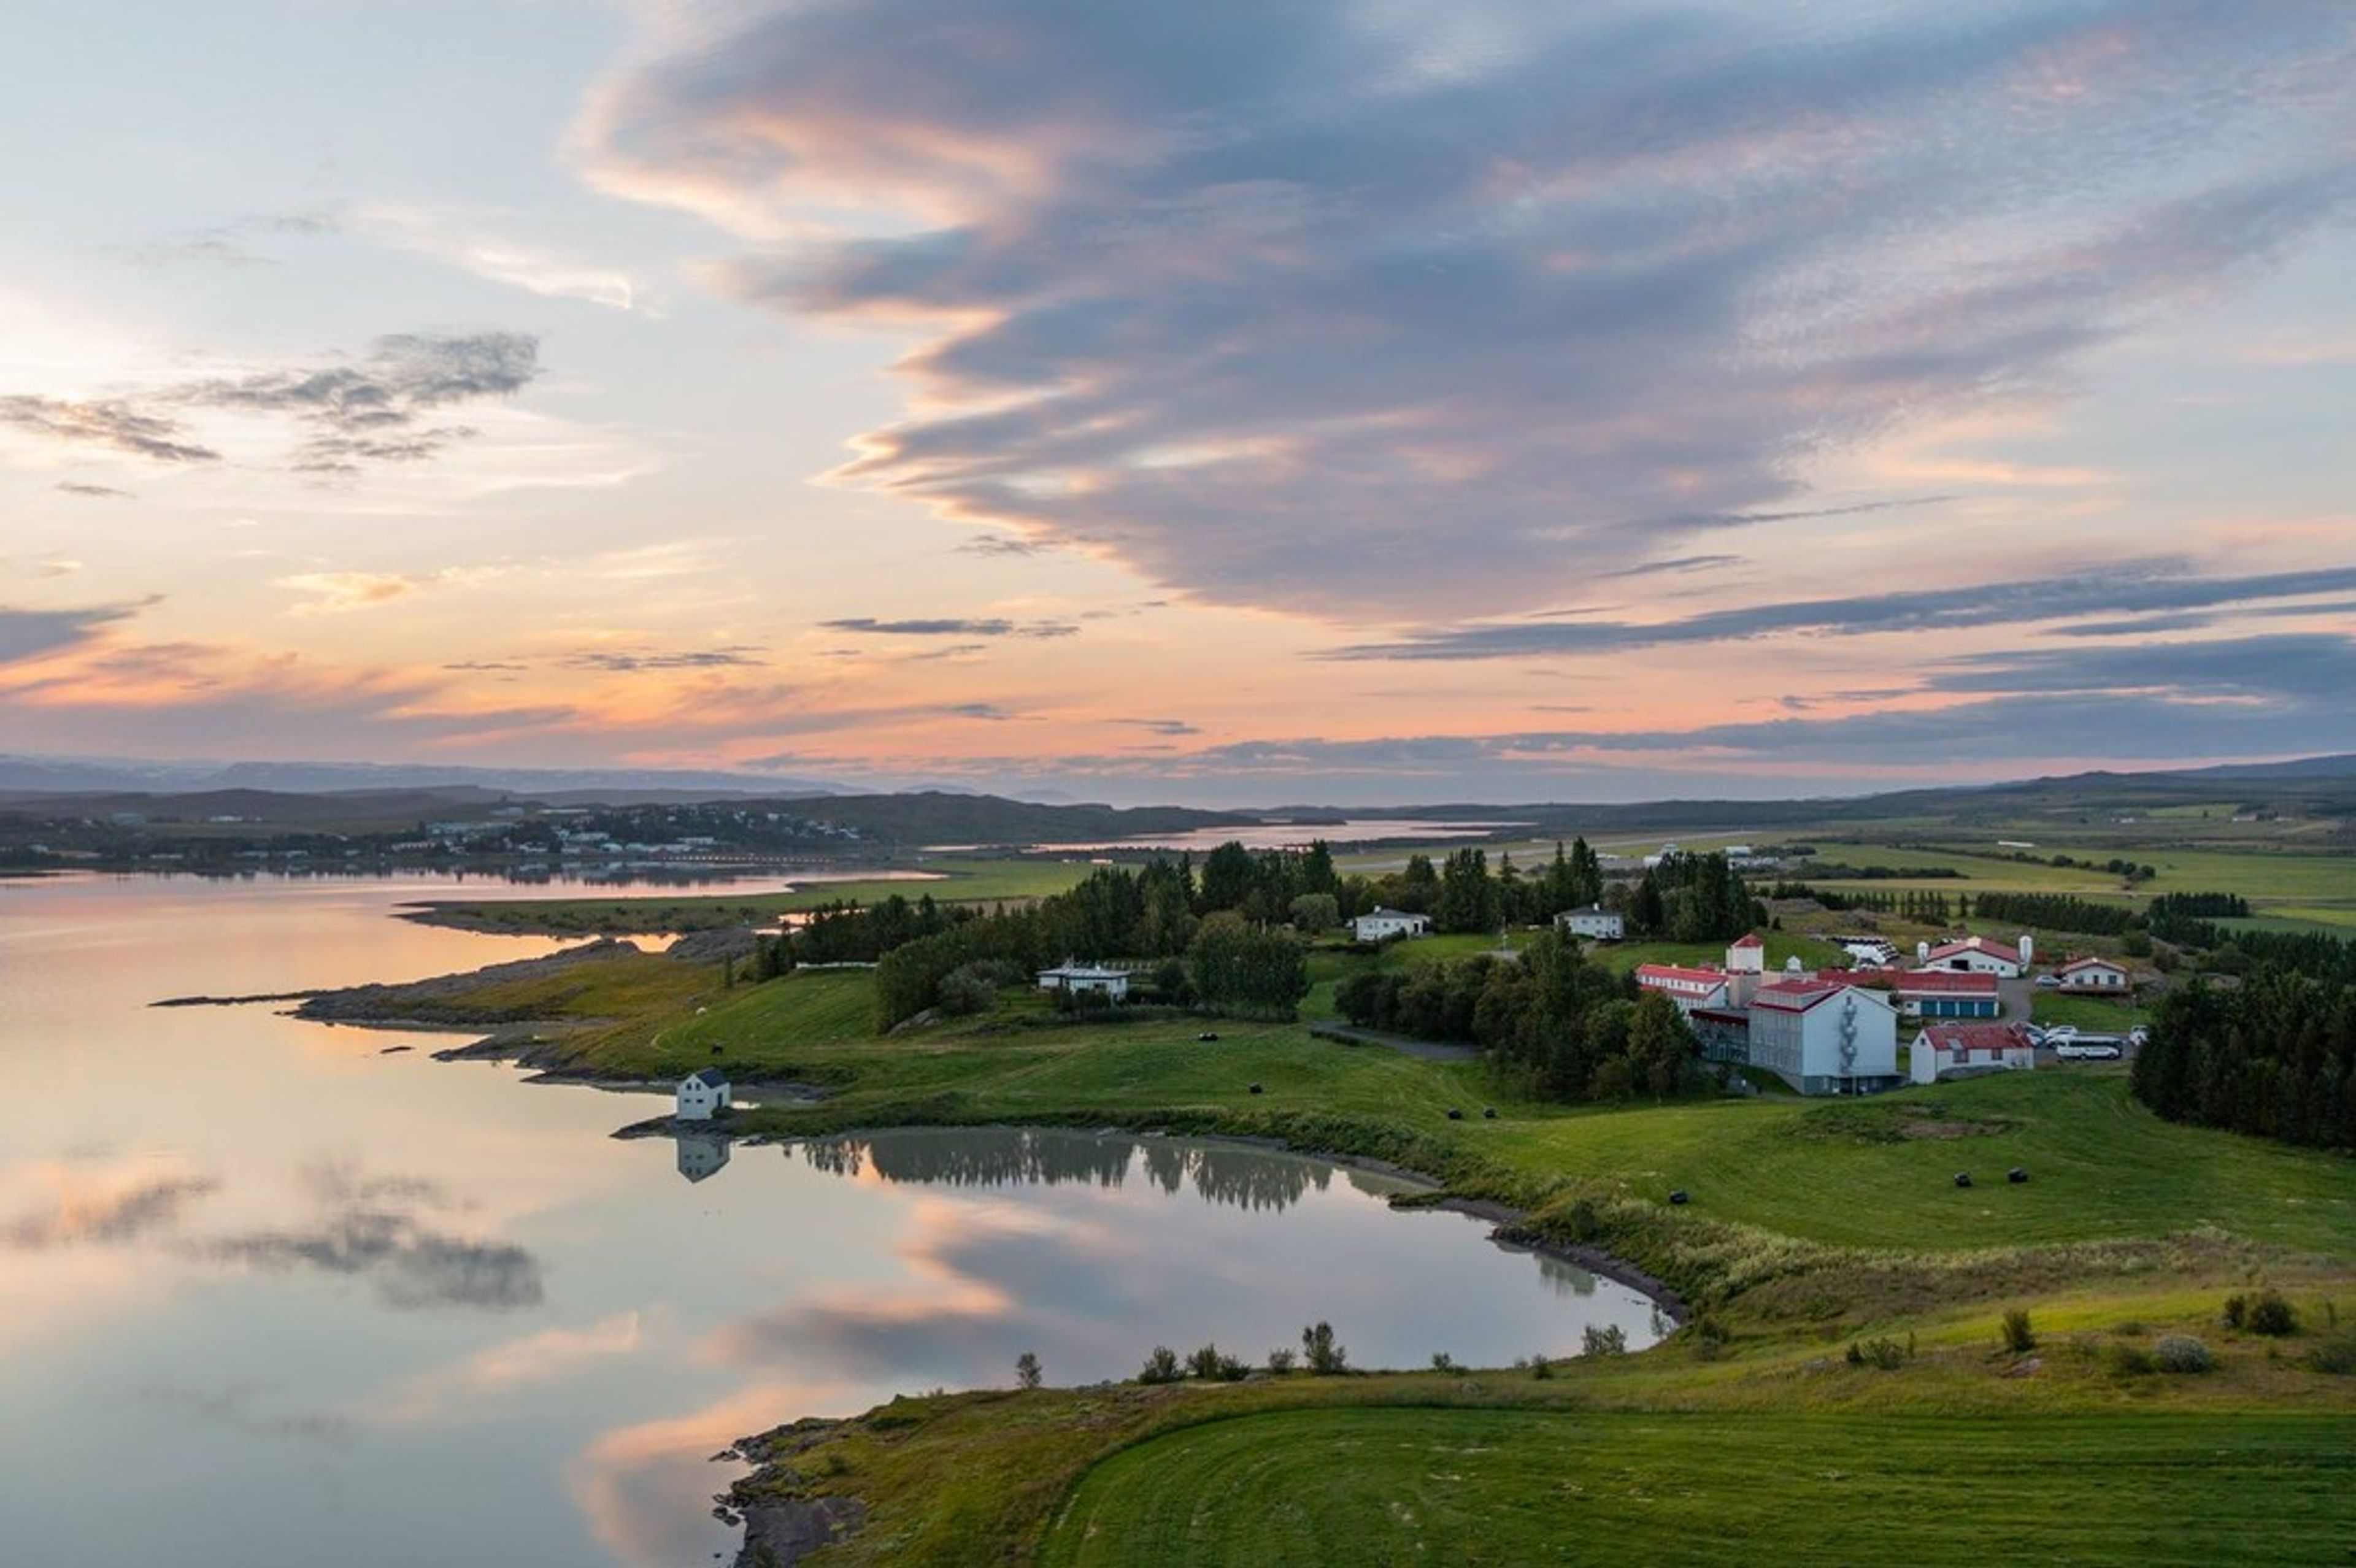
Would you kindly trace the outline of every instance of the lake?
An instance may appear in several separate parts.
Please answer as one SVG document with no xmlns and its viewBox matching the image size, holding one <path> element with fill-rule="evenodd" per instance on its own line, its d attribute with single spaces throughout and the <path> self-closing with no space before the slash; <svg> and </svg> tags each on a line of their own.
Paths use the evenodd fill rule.
<svg viewBox="0 0 2356 1568">
<path fill-rule="evenodd" d="M 528 1084 L 503 1065 L 434 1062 L 430 1050 L 462 1040 L 300 1023 L 262 1006 L 152 1009 L 150 1000 L 409 979 L 553 950 L 553 942 L 438 930 L 391 918 L 399 904 L 458 891 L 449 879 L 243 880 L 78 877 L 0 886 L 0 1559 L 21 1564 L 479 1565 L 706 1565 L 736 1549 L 710 1501 L 741 1469 L 710 1457 L 737 1437 L 802 1414 L 850 1413 L 904 1392 L 1012 1382 L 1015 1357 L 1034 1351 L 1055 1384 L 1130 1376 L 1157 1342 L 1184 1351 L 1209 1340 L 1254 1360 L 1327 1318 L 1358 1366 L 1424 1365 L 1435 1350 L 1477 1364 L 1576 1351 L 1587 1324 L 1617 1323 L 1635 1347 L 1655 1337 L 1649 1302 L 1618 1284 L 1488 1242 L 1485 1225 L 1451 1213 L 1389 1210 L 1389 1180 L 1278 1153 L 1178 1140 L 1003 1129 L 905 1132 L 782 1147 L 609 1137 L 665 1102 L 575 1086 Z"/>
</svg>

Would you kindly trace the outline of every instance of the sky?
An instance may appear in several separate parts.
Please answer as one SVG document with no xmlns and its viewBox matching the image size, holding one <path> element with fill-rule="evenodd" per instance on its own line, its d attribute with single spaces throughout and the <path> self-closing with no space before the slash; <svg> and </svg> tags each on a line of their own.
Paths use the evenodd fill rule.
<svg viewBox="0 0 2356 1568">
<path fill-rule="evenodd" d="M 0 59 L 0 752 L 69 756 L 687 770 L 1216 805 L 1776 796 L 2356 751 L 2356 8 L 2339 0 L 1694 1 L 1092 0 L 208 0 L 207 5 L 12 3 Z"/>
</svg>

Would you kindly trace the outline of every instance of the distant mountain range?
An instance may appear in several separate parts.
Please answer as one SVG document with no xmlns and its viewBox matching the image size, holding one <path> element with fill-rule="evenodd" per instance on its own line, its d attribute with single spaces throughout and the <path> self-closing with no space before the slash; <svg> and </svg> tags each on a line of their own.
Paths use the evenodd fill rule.
<svg viewBox="0 0 2356 1568">
<path fill-rule="evenodd" d="M 862 794 L 825 782 L 723 772 L 524 769 L 356 763 L 222 763 L 0 756 L 0 801 L 28 806 L 70 795 L 83 811 L 134 811 L 159 796 L 176 797 L 182 806 L 284 822 L 349 815 L 357 805 L 369 816 L 417 816 L 496 805 L 505 797 L 552 805 L 682 805 L 701 801 L 762 801 L 856 827 L 876 842 L 1072 842 L 1272 820 L 1420 819 L 1520 825 L 1537 836 L 1559 831 L 1759 831 L 1809 824 L 1935 817 L 1959 823 L 2083 811 L 2136 812 L 2169 805 L 2282 805 L 2356 816 L 2356 754 L 2340 753 L 2283 762 L 2136 773 L 2097 772 L 1987 785 L 1909 790 L 1858 796 L 1784 800 L 1672 800 L 1624 805 L 1444 803 L 1352 809 L 1305 804 L 1250 811 L 1211 811 L 1175 806 L 1119 809 L 1071 800 L 1012 800 L 951 787 Z"/>
</svg>

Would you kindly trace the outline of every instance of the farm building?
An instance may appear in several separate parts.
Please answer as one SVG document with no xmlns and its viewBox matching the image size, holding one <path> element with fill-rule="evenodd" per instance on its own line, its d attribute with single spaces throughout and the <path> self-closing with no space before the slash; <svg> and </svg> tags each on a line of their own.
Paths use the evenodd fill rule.
<svg viewBox="0 0 2356 1568">
<path fill-rule="evenodd" d="M 1588 940 L 1615 942 L 1622 940 L 1625 934 L 1624 917 L 1619 912 L 1603 910 L 1599 904 L 1581 909 L 1566 911 L 1556 916 L 1558 926 L 1567 933 Z"/>
<path fill-rule="evenodd" d="M 2035 1068 L 2035 1050 L 2019 1026 L 1963 1023 L 1935 1023 L 1926 1027 L 1912 1046 L 1909 1075 L 1915 1083 L 1930 1083 L 1944 1076 L 1972 1071 L 2028 1070 Z"/>
<path fill-rule="evenodd" d="M 2123 995 L 2131 989 L 2129 972 L 2122 965 L 2098 957 L 2077 958 L 2062 965 L 2056 973 L 2062 987 L 2066 990 Z"/>
<path fill-rule="evenodd" d="M 1395 939 L 1419 937 L 1429 933 L 1432 925 L 1430 915 L 1378 907 L 1355 918 L 1353 927 L 1355 939 L 1361 942 L 1377 942 Z"/>
<path fill-rule="evenodd" d="M 1114 1001 L 1126 1000 L 1131 977 L 1128 970 L 1078 964 L 1067 959 L 1064 965 L 1038 972 L 1036 982 L 1039 989 L 1081 995 L 1099 995 Z"/>
<path fill-rule="evenodd" d="M 1697 1008 L 1726 1007 L 1730 1001 L 1730 976 L 1721 969 L 1648 963 L 1638 965 L 1634 973 L 1639 987 L 1665 994 L 1682 1012 L 1689 1014 Z"/>
<path fill-rule="evenodd" d="M 1993 975 L 2000 978 L 2019 978 L 2025 973 L 2033 957 L 2032 939 L 2024 933 L 2017 947 L 1975 934 L 1934 946 L 1926 943 L 1918 944 L 1918 967 L 1925 969 L 1941 969 Z"/>
<path fill-rule="evenodd" d="M 705 1068 L 685 1079 L 678 1085 L 675 1094 L 675 1116 L 680 1120 L 707 1120 L 734 1104 L 730 1079 L 718 1068 Z"/>
<path fill-rule="evenodd" d="M 1902 973 L 1897 977 L 1896 995 L 1902 1011 L 1927 1019 L 1983 1019 L 1998 1018 L 2001 1012 L 1998 976 L 1993 973 L 1930 969 Z"/>
<path fill-rule="evenodd" d="M 1864 1093 L 1895 1086 L 1901 1081 L 1896 1065 L 1897 1008 L 1887 996 L 1828 977 L 1785 978 L 1761 987 L 1749 1005 L 1747 1053 L 1750 1064 L 1772 1071 L 1802 1094 Z"/>
</svg>

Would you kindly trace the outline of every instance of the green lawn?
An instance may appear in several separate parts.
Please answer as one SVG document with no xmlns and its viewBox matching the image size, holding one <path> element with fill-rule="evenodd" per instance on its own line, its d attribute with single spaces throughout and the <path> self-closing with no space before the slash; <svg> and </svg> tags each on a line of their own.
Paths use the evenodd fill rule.
<svg viewBox="0 0 2356 1568">
<path fill-rule="evenodd" d="M 2101 997 L 2062 995 L 2040 988 L 2034 993 L 2031 1019 L 2040 1025 L 2073 1024 L 2084 1032 L 2122 1034 L 2149 1021 L 2149 1009 L 2129 1001 Z"/>
<path fill-rule="evenodd" d="M 1933 1568 L 2041 1563 L 2147 1568 L 2258 1561 L 2285 1565 L 2347 1563 L 2356 1471 L 2356 1419 L 2194 1415 L 1977 1419 L 1606 1414 L 1526 1411 L 1358 1408 L 1279 1412 L 1185 1428 L 1117 1453 L 1089 1472 L 1055 1519 L 1038 1560 L 1046 1568 L 1311 1568 L 1398 1564 L 1679 1563 L 1748 1568 L 1762 1561 Z"/>
</svg>

